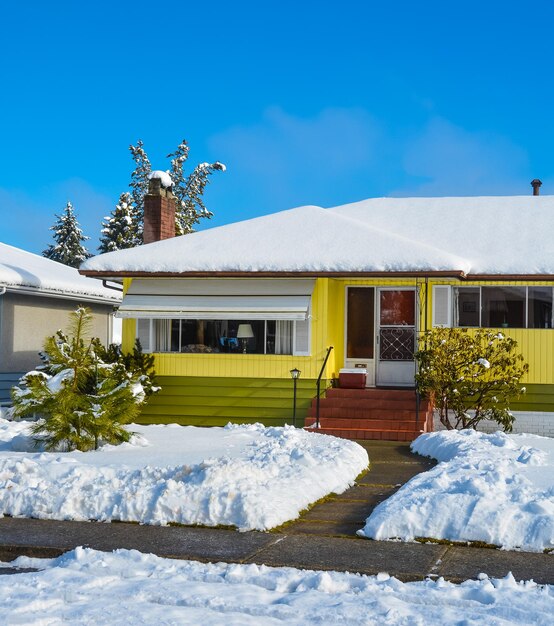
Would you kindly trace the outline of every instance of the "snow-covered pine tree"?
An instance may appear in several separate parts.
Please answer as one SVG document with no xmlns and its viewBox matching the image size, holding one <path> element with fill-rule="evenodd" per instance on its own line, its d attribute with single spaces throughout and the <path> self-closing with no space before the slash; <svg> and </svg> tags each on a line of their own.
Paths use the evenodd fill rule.
<svg viewBox="0 0 554 626">
<path fill-rule="evenodd" d="M 90 238 L 84 235 L 77 221 L 72 204 L 69 200 L 61 215 L 56 215 L 56 223 L 49 229 L 54 231 L 53 239 L 55 243 L 50 245 L 47 249 L 43 251 L 43 256 L 50 259 L 67 265 L 73 267 L 77 267 L 85 260 L 91 256 L 82 243 Z"/>
<path fill-rule="evenodd" d="M 130 192 L 125 192 L 120 195 L 119 201 L 114 210 L 110 215 L 105 217 L 102 226 L 99 249 L 99 253 L 104 253 L 134 247 L 142 243 L 141 239 L 137 231 L 138 220 Z"/>
<path fill-rule="evenodd" d="M 199 223 L 201 218 L 209 218 L 214 214 L 205 207 L 202 197 L 210 176 L 215 171 L 225 171 L 225 165 L 219 162 L 211 163 L 201 163 L 186 177 L 184 173 L 184 165 L 188 157 L 189 149 L 187 142 L 183 140 L 179 145 L 176 151 L 167 155 L 171 160 L 171 168 L 168 172 L 173 180 L 173 192 L 177 199 L 176 216 L 176 235 L 188 234 L 193 231 L 195 224 Z"/>
<path fill-rule="evenodd" d="M 138 343 L 131 355 L 123 355 L 113 345 L 105 349 L 97 338 L 90 338 L 92 315 L 89 309 L 79 307 L 71 316 L 70 332 L 68 336 L 60 330 L 54 335 L 46 339 L 41 357 L 44 365 L 24 375 L 17 386 L 12 388 L 13 414 L 16 418 L 40 417 L 30 428 L 37 443 L 43 445 L 48 450 L 84 450 L 95 449 L 102 443 L 117 444 L 129 440 L 131 433 L 124 426 L 136 418 L 147 396 L 158 390 L 153 384 L 153 357 L 143 354 Z"/>
<path fill-rule="evenodd" d="M 203 218 L 208 218 L 213 215 L 205 206 L 202 197 L 210 176 L 215 171 L 225 171 L 225 165 L 219 162 L 199 164 L 189 175 L 185 177 L 184 166 L 189 156 L 189 146 L 184 139 L 174 152 L 169 154 L 167 158 L 171 159 L 171 169 L 167 171 L 173 181 L 173 192 L 177 198 L 176 225 L 176 235 L 193 232 L 193 227 Z M 128 242 L 134 241 L 133 246 L 142 244 L 144 205 L 144 197 L 148 191 L 149 181 L 149 176 L 152 170 L 149 158 L 144 149 L 142 140 L 138 140 L 136 146 L 131 145 L 129 149 L 136 166 L 131 175 L 130 189 L 132 226 L 129 230 Z M 109 251 L 124 248 L 113 242 Z M 109 227 L 108 222 L 103 224 L 103 234 Z M 100 249 L 101 253 L 108 250 L 102 243 Z M 132 247 L 128 245 L 123 247 Z"/>
<path fill-rule="evenodd" d="M 134 226 L 136 239 L 142 244 L 144 204 L 144 197 L 148 190 L 148 177 L 152 170 L 151 164 L 147 155 L 143 147 L 143 142 L 139 139 L 136 146 L 130 145 L 129 149 L 136 166 L 131 175 L 131 180 L 130 184 L 132 201 L 135 218 Z"/>
</svg>

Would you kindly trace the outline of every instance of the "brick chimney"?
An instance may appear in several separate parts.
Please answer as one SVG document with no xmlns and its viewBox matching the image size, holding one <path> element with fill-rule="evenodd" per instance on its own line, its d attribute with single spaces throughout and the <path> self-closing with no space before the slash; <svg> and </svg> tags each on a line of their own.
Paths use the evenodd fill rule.
<svg viewBox="0 0 554 626">
<path fill-rule="evenodd" d="M 533 179 L 530 184 L 533 188 L 533 196 L 539 196 L 539 192 L 541 185 L 542 187 L 542 183 L 543 182 L 538 179 Z"/>
<path fill-rule="evenodd" d="M 161 172 L 155 171 L 150 174 L 148 193 L 144 196 L 144 216 L 143 243 L 145 244 L 173 237 L 175 236 L 175 214 L 176 210 L 175 197 L 172 192 L 171 179 L 166 172 Z"/>
</svg>

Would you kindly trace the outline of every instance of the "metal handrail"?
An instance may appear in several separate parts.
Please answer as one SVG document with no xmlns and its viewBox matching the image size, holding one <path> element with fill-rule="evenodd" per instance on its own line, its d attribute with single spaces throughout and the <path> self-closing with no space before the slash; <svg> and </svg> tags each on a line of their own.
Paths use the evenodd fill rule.
<svg viewBox="0 0 554 626">
<path fill-rule="evenodd" d="M 331 352 L 333 350 L 333 346 L 329 346 L 318 377 L 317 382 L 316 388 L 317 392 L 316 399 L 316 422 L 315 427 L 319 429 L 319 423 L 320 401 L 320 385 L 321 379 Z"/>
</svg>

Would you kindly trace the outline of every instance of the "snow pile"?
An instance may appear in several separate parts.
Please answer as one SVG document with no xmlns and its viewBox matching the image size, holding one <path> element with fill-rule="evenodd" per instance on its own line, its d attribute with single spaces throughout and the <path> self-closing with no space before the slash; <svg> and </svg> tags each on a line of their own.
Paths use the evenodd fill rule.
<svg viewBox="0 0 554 626">
<path fill-rule="evenodd" d="M 525 434 L 511 436 L 501 432 L 486 434 L 470 430 L 458 431 L 444 431 L 422 435 L 411 444 L 414 452 L 437 459 L 440 463 L 434 468 L 413 478 L 395 494 L 376 508 L 359 534 L 374 539 L 400 539 L 410 541 L 417 537 L 465 541 L 480 541 L 510 549 L 541 551 L 554 548 L 554 439 Z"/>
<path fill-rule="evenodd" d="M 155 179 L 160 179 L 162 187 L 168 188 L 173 186 L 173 181 L 170 174 L 168 172 L 156 170 L 148 174 L 148 180 Z"/>
<path fill-rule="evenodd" d="M 119 550 L 110 554 L 83 548 L 78 548 L 54 560 L 43 560 L 20 557 L 12 565 L 38 568 L 42 571 L 0 577 L 0 622 L 13 624 L 185 624 L 254 626 L 286 624 L 302 626 L 329 624 L 367 625 L 394 624 L 437 626 L 462 623 L 466 626 L 496 624 L 525 626 L 551 623 L 554 606 L 554 588 L 529 582 L 516 582 L 511 575 L 501 579 L 490 579 L 483 575 L 477 580 L 455 585 L 444 580 L 404 583 L 385 574 L 375 576 L 269 567 L 255 565 L 211 564 L 165 559 L 135 551 Z"/>
<path fill-rule="evenodd" d="M 101 281 L 81 276 L 76 269 L 63 264 L 2 243 L 0 243 L 0 286 L 35 289 L 40 292 L 47 293 L 73 295 L 82 299 L 104 300 L 114 303 L 121 301 L 121 294 L 114 290 L 103 287 Z"/>
<path fill-rule="evenodd" d="M 131 425 L 130 429 L 138 434 L 129 443 L 118 446 L 106 446 L 91 452 L 52 453 L 34 452 L 27 424 L 0 420 L 0 513 L 13 516 L 68 520 L 136 521 L 149 524 L 166 524 L 170 523 L 235 526 L 242 530 L 269 529 L 296 517 L 303 508 L 331 492 L 340 493 L 353 484 L 356 477 L 368 464 L 367 452 L 356 443 L 290 427 L 266 428 L 261 425 L 229 425 L 224 428 Z"/>
</svg>

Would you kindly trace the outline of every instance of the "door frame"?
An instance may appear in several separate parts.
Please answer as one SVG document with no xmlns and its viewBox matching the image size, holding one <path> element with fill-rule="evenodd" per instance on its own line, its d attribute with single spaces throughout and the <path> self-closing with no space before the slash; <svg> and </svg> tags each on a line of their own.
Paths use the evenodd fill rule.
<svg viewBox="0 0 554 626">
<path fill-rule="evenodd" d="M 380 293 L 387 291 L 411 291 L 414 295 L 414 353 L 417 349 L 419 312 L 419 307 L 418 288 L 414 285 L 388 285 L 376 287 L 375 308 L 375 374 L 375 385 L 379 384 L 380 368 L 384 372 L 384 367 L 381 363 L 380 358 Z M 380 382 L 384 386 L 394 386 L 411 388 L 415 387 L 415 383 L 416 363 L 414 358 L 412 361 L 401 361 L 406 364 L 405 368 L 406 372 L 403 381 L 399 375 L 398 381 Z"/>
<path fill-rule="evenodd" d="M 350 284 L 345 286 L 343 337 L 344 355 L 343 360 L 345 368 L 365 367 L 367 371 L 366 387 L 375 387 L 376 381 L 376 360 L 375 356 L 377 347 L 376 342 L 376 334 L 375 330 L 377 294 L 378 285 L 368 285 Z M 374 290 L 374 304 L 373 308 L 374 324 L 373 348 L 374 354 L 373 358 L 363 357 L 349 358 L 348 355 L 348 288 L 370 288 Z"/>
</svg>

